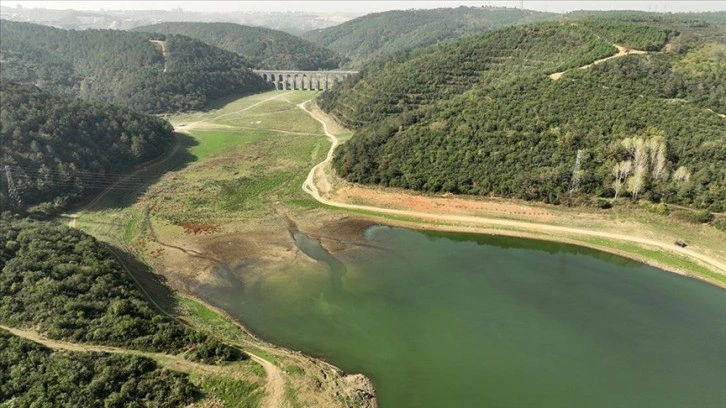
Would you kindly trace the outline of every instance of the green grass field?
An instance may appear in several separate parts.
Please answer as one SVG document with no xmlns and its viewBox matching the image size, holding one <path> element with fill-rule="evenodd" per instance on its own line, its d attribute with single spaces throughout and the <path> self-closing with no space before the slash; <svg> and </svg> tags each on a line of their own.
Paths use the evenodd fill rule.
<svg viewBox="0 0 726 408">
<path fill-rule="evenodd" d="M 154 213 L 159 218 L 177 225 L 205 223 L 217 224 L 234 219 L 240 221 L 256 219 L 269 215 L 272 207 L 313 208 L 316 203 L 300 189 L 310 167 L 324 159 L 330 143 L 323 135 L 319 124 L 296 105 L 312 97 L 308 92 L 276 92 L 264 93 L 265 98 L 258 96 L 254 98 L 259 105 L 234 103 L 207 119 L 203 128 L 190 126 L 189 133 L 197 143 L 189 151 L 199 159 L 175 177 L 166 178 L 151 190 L 149 196 L 154 198 Z M 257 122 L 260 115 L 266 115 L 266 122 L 274 123 L 277 128 L 265 128 L 260 125 L 254 129 L 232 127 L 232 123 Z M 220 124 L 226 126 L 218 129 L 213 127 Z M 174 120 L 186 121 L 183 116 Z M 286 128 L 281 133 L 278 128 Z"/>
<path fill-rule="evenodd" d="M 319 204 L 302 191 L 301 186 L 310 168 L 324 159 L 330 145 L 319 124 L 297 105 L 314 98 L 314 91 L 272 91 L 235 100 L 223 101 L 209 111 L 170 115 L 166 117 L 179 131 L 180 149 L 162 163 L 150 166 L 140 174 L 149 183 L 132 191 L 122 189 L 109 191 L 101 200 L 79 216 L 77 223 L 79 227 L 105 240 L 128 243 L 148 232 L 142 220 L 149 207 L 152 219 L 161 222 L 157 229 L 163 233 L 178 234 L 181 229 L 170 226 L 195 224 L 226 224 L 230 222 L 249 222 L 272 214 L 275 207 L 296 211 L 317 208 Z"/>
<path fill-rule="evenodd" d="M 197 130 L 193 132 L 194 139 L 199 143 L 188 150 L 199 160 L 202 160 L 212 155 L 218 154 L 221 152 L 227 152 L 245 144 L 253 143 L 266 136 L 268 132 L 260 131 L 249 131 L 242 133 L 238 130 Z"/>
</svg>

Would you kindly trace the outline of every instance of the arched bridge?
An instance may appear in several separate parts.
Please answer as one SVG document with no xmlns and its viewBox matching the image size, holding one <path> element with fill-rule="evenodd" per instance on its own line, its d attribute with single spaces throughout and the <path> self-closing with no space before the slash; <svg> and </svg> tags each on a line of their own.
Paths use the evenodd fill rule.
<svg viewBox="0 0 726 408">
<path fill-rule="evenodd" d="M 358 71 L 309 71 L 287 70 L 252 70 L 266 81 L 274 84 L 277 90 L 326 90 L 331 88 L 334 83 L 342 81 L 347 76 L 358 73 Z"/>
</svg>

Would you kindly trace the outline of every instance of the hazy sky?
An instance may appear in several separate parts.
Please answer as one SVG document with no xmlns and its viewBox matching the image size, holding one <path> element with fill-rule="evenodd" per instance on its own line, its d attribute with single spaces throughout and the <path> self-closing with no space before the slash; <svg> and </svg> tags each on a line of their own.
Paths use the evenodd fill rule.
<svg viewBox="0 0 726 408">
<path fill-rule="evenodd" d="M 26 8 L 42 8 L 88 10 L 169 10 L 179 7 L 186 11 L 224 12 L 237 11 L 280 11 L 349 12 L 366 13 L 398 9 L 453 7 L 461 5 L 472 6 L 488 6 L 520 7 L 521 1 L 382 1 L 213 1 L 33 1 L 0 0 L 0 5 L 12 7 L 20 5 Z M 667 12 L 690 11 L 726 11 L 726 0 L 712 1 L 564 1 L 551 1 L 523 0 L 524 8 L 543 11 L 564 12 L 574 10 L 610 10 L 619 9 Z"/>
</svg>

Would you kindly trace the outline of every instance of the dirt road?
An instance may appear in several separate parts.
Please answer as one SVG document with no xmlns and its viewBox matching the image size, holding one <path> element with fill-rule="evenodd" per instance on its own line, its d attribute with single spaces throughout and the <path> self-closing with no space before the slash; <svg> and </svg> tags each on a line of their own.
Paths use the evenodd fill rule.
<svg viewBox="0 0 726 408">
<path fill-rule="evenodd" d="M 45 338 L 33 331 L 8 327 L 0 324 L 0 329 L 8 331 L 14 335 L 36 343 L 41 344 L 53 350 L 64 350 L 78 352 L 89 352 L 123 354 L 133 354 L 167 362 L 170 367 L 178 370 L 187 371 L 193 370 L 198 372 L 222 375 L 229 375 L 230 368 L 222 366 L 216 366 L 198 363 L 187 360 L 179 356 L 160 353 L 131 350 L 118 347 L 105 346 L 70 342 Z"/>
<path fill-rule="evenodd" d="M 280 369 L 271 362 L 256 355 L 248 352 L 246 352 L 254 361 L 263 366 L 267 374 L 266 381 L 266 396 L 262 403 L 262 407 L 267 408 L 281 408 L 286 407 L 284 394 L 285 392 L 285 383 Z"/>
<path fill-rule="evenodd" d="M 304 106 L 304 104 L 297 105 L 322 124 L 326 136 L 331 139 L 332 145 L 325 160 L 312 168 L 301 188 L 322 204 L 344 209 L 361 210 L 383 214 L 410 217 L 434 221 L 443 221 L 468 224 L 470 226 L 516 228 L 534 232 L 543 232 L 559 234 L 570 234 L 605 238 L 648 245 L 673 253 L 687 256 L 698 261 L 718 273 L 726 275 L 726 264 L 714 258 L 687 248 L 676 248 L 672 242 L 655 240 L 636 236 L 604 232 L 523 221 L 518 221 L 478 216 L 448 214 L 384 208 L 333 201 L 321 196 L 314 181 L 316 171 L 331 162 L 334 149 L 338 144 L 337 138 L 329 132 L 327 124 Z"/>
<path fill-rule="evenodd" d="M 618 52 L 611 56 L 597 60 L 589 64 L 574 69 L 581 69 L 583 70 L 612 59 L 622 57 L 627 55 L 646 54 L 648 53 L 646 51 L 627 49 L 617 44 L 613 44 L 618 50 Z M 556 80 L 560 79 L 564 73 L 570 70 L 566 71 L 558 72 L 549 75 L 550 79 Z"/>
</svg>

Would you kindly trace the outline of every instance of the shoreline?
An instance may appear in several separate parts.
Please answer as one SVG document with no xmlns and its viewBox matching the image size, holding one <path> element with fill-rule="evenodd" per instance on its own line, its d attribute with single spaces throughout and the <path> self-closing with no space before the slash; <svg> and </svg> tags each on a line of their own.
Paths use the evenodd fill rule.
<svg viewBox="0 0 726 408">
<path fill-rule="evenodd" d="M 254 347 L 271 354 L 279 353 L 287 358 L 308 363 L 318 369 L 326 380 L 331 379 L 323 370 L 329 369 L 337 378 L 331 378 L 335 386 L 336 393 L 345 394 L 350 398 L 357 398 L 360 408 L 378 408 L 377 399 L 373 382 L 366 373 L 348 373 L 335 365 L 319 357 L 315 356 L 266 341 L 245 326 L 243 322 L 233 316 L 223 309 L 213 305 L 193 294 L 175 291 L 176 296 L 194 301 L 214 312 L 239 329 L 247 336 L 246 340 L 241 340 L 239 346 L 243 348 L 243 352 L 254 358 L 264 359 L 244 349 Z M 337 380 L 345 382 L 347 386 L 341 386 Z M 273 361 L 269 363 L 276 365 Z M 177 317 L 183 319 L 183 316 Z"/>
<path fill-rule="evenodd" d="M 331 140 L 331 147 L 325 159 L 312 168 L 301 189 L 323 205 L 349 212 L 361 211 L 369 214 L 356 214 L 357 217 L 371 217 L 382 223 L 407 228 L 449 232 L 465 232 L 477 234 L 489 234 L 502 235 L 576 245 L 614 254 L 661 269 L 668 272 L 690 277 L 726 290 L 726 280 L 720 280 L 704 274 L 666 262 L 660 262 L 650 257 L 633 252 L 616 248 L 618 241 L 637 246 L 644 249 L 662 252 L 670 256 L 681 257 L 716 274 L 726 278 L 726 268 L 718 261 L 706 255 L 687 250 L 677 253 L 664 242 L 641 238 L 618 237 L 613 233 L 577 228 L 571 228 L 536 222 L 469 215 L 450 215 L 353 204 L 324 198 L 319 191 L 315 181 L 317 171 L 321 169 L 325 177 L 330 176 L 324 169 L 332 158 L 333 151 L 339 143 L 338 138 L 329 131 L 327 121 L 331 121 L 337 126 L 343 128 L 333 118 L 321 111 L 314 101 L 309 109 L 304 105 L 313 100 L 297 105 L 322 125 L 325 136 Z M 577 234 L 602 240 L 613 245 L 601 245 L 569 237 L 564 234 Z M 499 228 L 495 225 L 506 226 L 516 229 L 531 229 L 530 232 Z M 414 219 L 410 221 L 393 219 L 392 216 Z M 432 221 L 414 221 L 418 218 L 426 218 Z M 437 221 L 449 225 L 439 225 Z M 451 225 L 458 223 L 465 225 Z"/>
<path fill-rule="evenodd" d="M 660 269 L 666 272 L 695 279 L 726 290 L 726 283 L 673 265 L 659 262 L 648 257 L 606 246 L 595 244 L 557 235 L 545 235 L 522 231 L 516 231 L 503 229 L 471 226 L 443 225 L 437 225 L 410 221 L 394 220 L 380 216 L 371 215 L 369 221 L 375 219 L 376 224 L 421 231 L 450 232 L 483 235 L 503 236 L 571 245 L 592 249 L 621 257 L 653 267 Z M 690 261 L 693 258 L 687 257 Z"/>
</svg>

